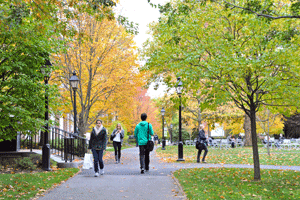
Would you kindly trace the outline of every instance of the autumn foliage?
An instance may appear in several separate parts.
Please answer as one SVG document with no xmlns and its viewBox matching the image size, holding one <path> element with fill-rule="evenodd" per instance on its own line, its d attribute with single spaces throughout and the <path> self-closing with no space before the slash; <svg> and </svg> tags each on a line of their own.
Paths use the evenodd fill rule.
<svg viewBox="0 0 300 200">
<path fill-rule="evenodd" d="M 141 115 L 142 113 L 146 113 L 148 117 L 147 118 L 147 122 L 151 123 L 153 127 L 155 133 L 161 136 L 161 121 L 158 117 L 160 113 L 158 109 L 155 105 L 155 104 L 147 94 L 147 90 L 140 87 L 136 90 L 138 90 L 138 94 L 135 96 L 134 100 L 134 104 L 130 105 L 132 106 L 132 110 L 133 124 L 132 124 L 130 132 L 134 133 L 134 129 L 137 124 L 141 121 Z"/>
<path fill-rule="evenodd" d="M 61 84 L 61 97 L 63 102 L 66 102 L 65 106 L 59 108 L 65 113 L 72 113 L 73 109 L 71 102 L 74 103 L 73 95 L 73 91 L 70 87 L 68 82 L 73 71 L 77 71 L 77 75 L 80 80 L 80 84 L 77 90 L 77 104 L 79 132 L 83 134 L 89 130 L 97 118 L 106 119 L 108 113 L 114 113 L 118 112 L 118 117 L 128 126 L 131 122 L 132 117 L 129 111 L 133 98 L 136 94 L 136 87 L 142 84 L 141 79 L 141 75 L 137 70 L 137 65 L 135 61 L 137 60 L 136 48 L 133 41 L 133 36 L 127 33 L 123 27 L 113 20 L 107 20 L 97 21 L 92 16 L 86 15 L 82 15 L 79 21 L 73 21 L 73 25 L 78 28 L 78 33 L 75 40 L 68 42 L 67 53 L 55 56 L 61 67 L 57 72 L 57 84 Z"/>
</svg>

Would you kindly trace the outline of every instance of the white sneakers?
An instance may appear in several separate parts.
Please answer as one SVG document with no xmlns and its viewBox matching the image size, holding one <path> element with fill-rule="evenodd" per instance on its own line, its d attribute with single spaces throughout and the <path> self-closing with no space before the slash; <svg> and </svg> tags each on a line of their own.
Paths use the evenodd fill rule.
<svg viewBox="0 0 300 200">
<path fill-rule="evenodd" d="M 103 175 L 104 173 L 104 169 L 100 169 L 100 175 Z M 97 171 L 94 176 L 97 177 L 99 176 L 99 173 Z"/>
</svg>

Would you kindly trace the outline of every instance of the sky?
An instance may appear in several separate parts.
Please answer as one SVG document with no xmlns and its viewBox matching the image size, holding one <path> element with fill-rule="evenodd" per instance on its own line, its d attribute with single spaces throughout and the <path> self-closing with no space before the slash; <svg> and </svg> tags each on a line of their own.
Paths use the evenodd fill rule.
<svg viewBox="0 0 300 200">
<path fill-rule="evenodd" d="M 149 38 L 151 37 L 147 32 L 149 31 L 148 24 L 154 21 L 156 21 L 157 22 L 160 15 L 158 9 L 152 8 L 150 4 L 149 5 L 148 0 L 120 0 L 120 2 L 117 6 L 117 9 L 120 10 L 122 16 L 124 16 L 128 18 L 128 20 L 139 24 L 139 34 L 135 36 L 134 40 L 139 48 L 142 48 L 142 44 Z M 164 92 L 165 86 L 160 86 L 157 91 L 153 89 L 153 85 L 151 85 L 147 93 L 151 98 L 156 98 L 162 96 L 163 96 Z M 151 3 L 156 4 L 164 4 L 170 1 L 168 0 L 151 0 Z"/>
</svg>

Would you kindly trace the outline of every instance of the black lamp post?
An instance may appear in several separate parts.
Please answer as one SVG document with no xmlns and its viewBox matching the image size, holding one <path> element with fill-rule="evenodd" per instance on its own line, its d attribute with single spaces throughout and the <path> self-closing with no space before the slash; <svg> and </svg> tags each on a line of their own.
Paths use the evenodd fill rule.
<svg viewBox="0 0 300 200">
<path fill-rule="evenodd" d="M 182 139 L 181 124 L 182 126 L 181 121 L 181 96 L 183 87 L 182 86 L 182 82 L 179 80 L 182 78 L 178 77 L 177 80 L 177 82 L 176 91 L 180 99 L 179 112 L 179 135 L 178 152 L 178 160 L 176 161 L 184 161 L 183 156 L 183 144 Z"/>
<path fill-rule="evenodd" d="M 78 87 L 79 81 L 78 77 L 77 76 L 75 71 L 73 71 L 73 74 L 69 80 L 70 84 L 73 89 L 74 101 L 74 134 L 77 135 L 77 117 L 76 102 L 76 91 Z"/>
<path fill-rule="evenodd" d="M 162 138 L 163 136 L 162 141 L 162 150 L 165 150 L 165 144 L 164 129 L 164 117 L 165 111 L 163 107 L 161 111 L 162 119 Z"/>
<path fill-rule="evenodd" d="M 45 120 L 46 122 L 44 136 L 44 142 L 42 150 L 42 169 L 48 171 L 50 171 L 51 170 L 50 165 L 50 147 L 48 137 L 49 131 L 49 127 L 48 122 L 49 118 L 48 109 L 49 111 L 48 104 L 48 82 L 50 77 L 51 71 L 50 65 L 51 66 L 52 66 L 51 62 L 48 60 L 46 60 L 46 62 L 44 66 L 43 65 L 41 70 L 44 75 L 44 82 L 46 87 L 45 90 L 45 110 L 46 108 L 45 115 Z"/>
</svg>

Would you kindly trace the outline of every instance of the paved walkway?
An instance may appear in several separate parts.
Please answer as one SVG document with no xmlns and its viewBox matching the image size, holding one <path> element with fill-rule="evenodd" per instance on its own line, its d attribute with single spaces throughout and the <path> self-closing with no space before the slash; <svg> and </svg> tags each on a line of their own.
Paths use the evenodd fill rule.
<svg viewBox="0 0 300 200">
<path fill-rule="evenodd" d="M 218 167 L 243 168 L 253 168 L 253 165 L 242 165 L 226 164 L 222 165 L 218 164 L 181 163 L 163 163 L 156 157 L 155 152 L 151 152 L 150 165 L 150 170 L 144 174 L 140 174 L 139 164 L 138 147 L 122 150 L 121 164 L 115 164 L 114 159 L 105 159 L 105 174 L 95 178 L 93 169 L 83 170 L 77 175 L 45 194 L 45 196 L 38 199 L 43 200 L 54 200 L 58 199 L 62 200 L 73 199 L 83 200 L 88 199 L 141 199 L 145 200 L 176 199 L 186 199 L 175 179 L 172 178 L 172 172 L 173 172 L 181 168 Z M 300 171 L 300 166 L 275 166 L 261 165 L 261 169 L 287 169 Z"/>
</svg>

